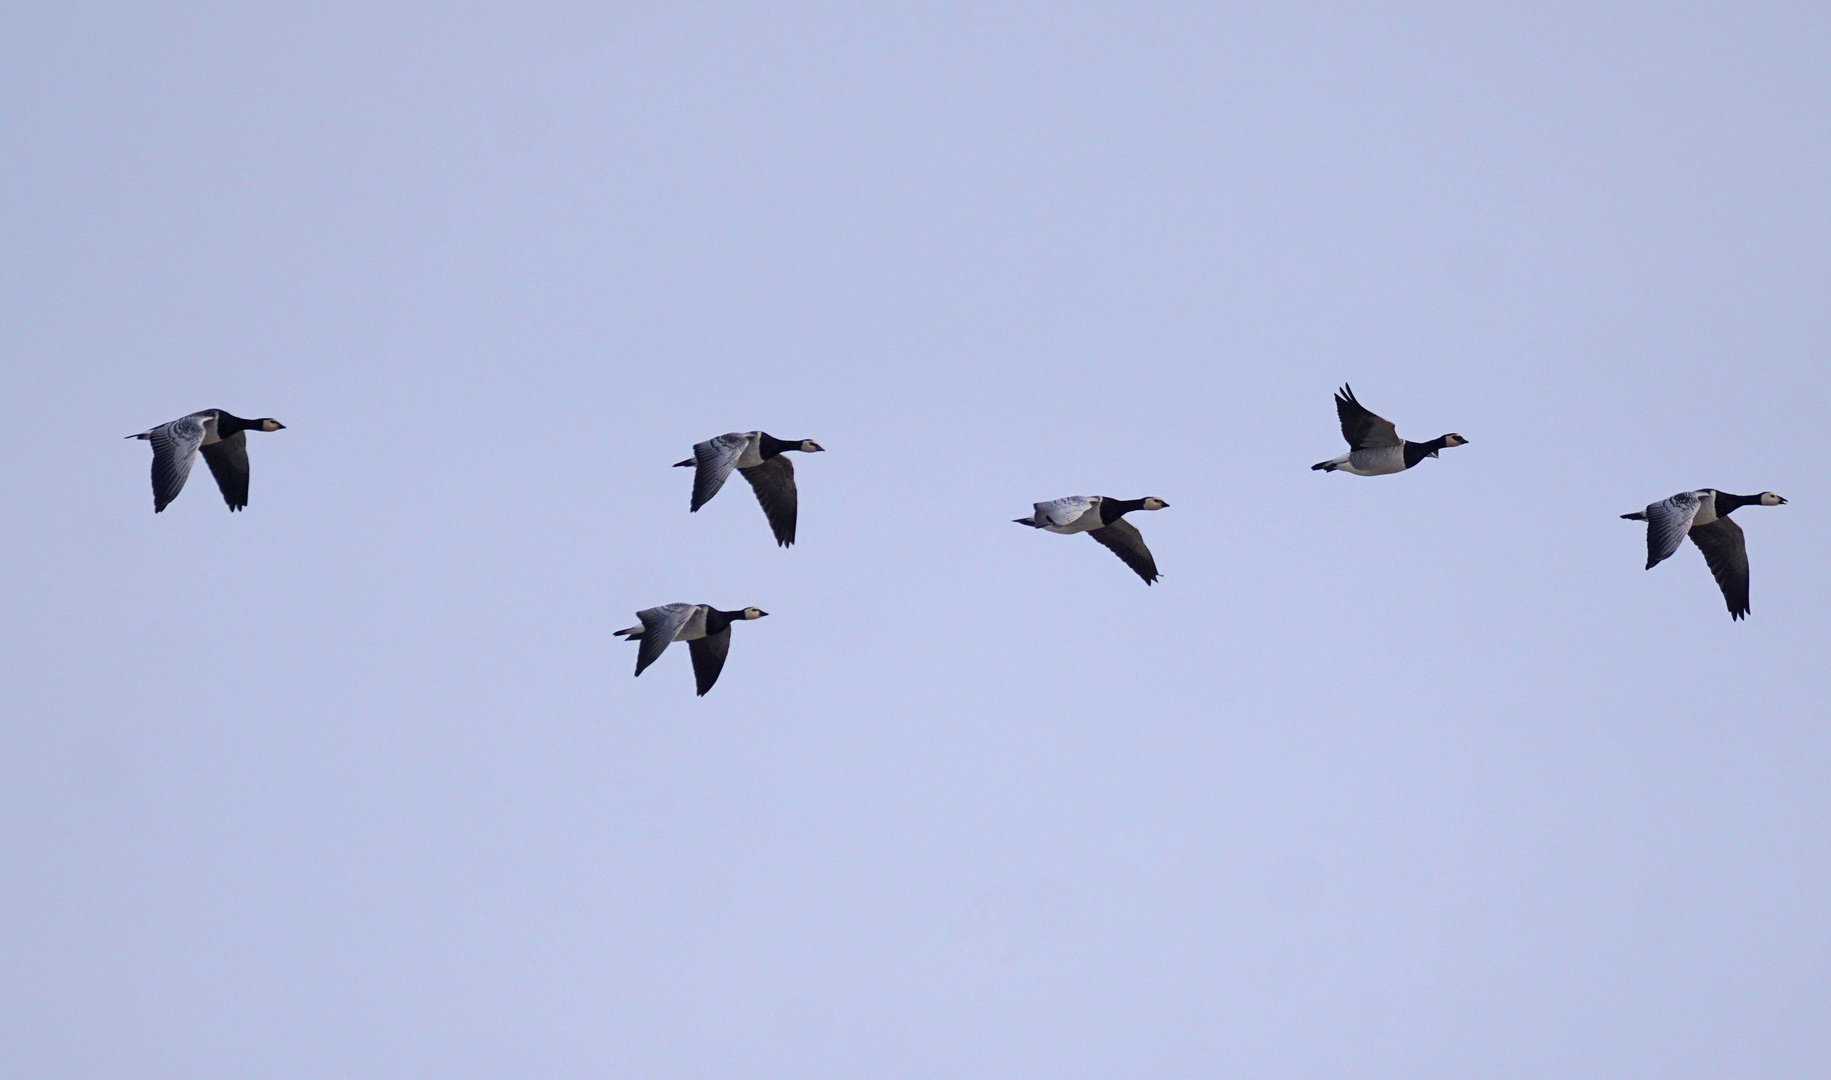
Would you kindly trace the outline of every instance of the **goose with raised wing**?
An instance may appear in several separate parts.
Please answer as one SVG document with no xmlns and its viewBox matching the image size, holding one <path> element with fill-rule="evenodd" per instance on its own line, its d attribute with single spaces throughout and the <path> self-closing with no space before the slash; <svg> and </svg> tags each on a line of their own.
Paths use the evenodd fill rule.
<svg viewBox="0 0 1831 1080">
<path fill-rule="evenodd" d="M 675 640 L 688 642 L 699 697 L 705 695 L 716 682 L 725 663 L 730 643 L 730 628 L 733 622 L 762 618 L 768 613 L 754 606 L 735 611 L 722 611 L 705 604 L 672 603 L 637 612 L 641 625 L 613 632 L 617 636 L 640 643 L 635 673 L 639 677 Z"/>
<path fill-rule="evenodd" d="M 1733 621 L 1745 618 L 1749 611 L 1749 570 L 1744 531 L 1728 516 L 1735 510 L 1749 505 L 1771 506 L 1784 505 L 1788 500 L 1768 490 L 1748 497 L 1706 488 L 1678 493 L 1621 518 L 1647 522 L 1647 570 L 1674 554 L 1687 535 L 1701 551 L 1725 599 Z"/>
<path fill-rule="evenodd" d="M 1335 395 L 1335 403 L 1343 435 L 1351 451 L 1339 457 L 1315 464 L 1310 468 L 1327 472 L 1341 471 L 1360 476 L 1386 475 L 1406 471 L 1426 458 L 1437 458 L 1441 449 L 1465 444 L 1469 441 L 1457 433 L 1449 433 L 1427 442 L 1417 443 L 1400 438 L 1393 423 L 1367 409 L 1359 403 L 1350 387 L 1345 384 Z"/>
<path fill-rule="evenodd" d="M 203 455 L 231 512 L 240 511 L 248 504 L 249 464 L 246 449 L 245 431 L 271 432 L 281 430 L 286 426 L 271 417 L 244 419 L 217 408 L 199 411 L 126 438 L 151 441 L 153 456 L 151 475 L 156 513 L 163 511 L 183 489 L 199 451 Z"/>
<path fill-rule="evenodd" d="M 780 546 L 787 547 L 795 543 L 798 500 L 793 464 L 784 454 L 789 450 L 807 453 L 823 452 L 824 448 L 812 440 L 781 440 L 761 431 L 729 433 L 694 445 L 694 457 L 675 463 L 675 467 L 696 467 L 690 510 L 696 512 L 718 493 L 735 467 L 751 485 Z"/>
<path fill-rule="evenodd" d="M 1155 511 L 1168 507 L 1168 503 L 1155 496 L 1132 500 L 1120 500 L 1102 496 L 1073 496 L 1034 504 L 1033 516 L 1013 520 L 1018 523 L 1061 534 L 1085 533 L 1112 551 L 1149 585 L 1155 583 L 1159 575 L 1154 559 L 1138 529 L 1124 519 L 1124 515 L 1134 511 Z"/>
</svg>

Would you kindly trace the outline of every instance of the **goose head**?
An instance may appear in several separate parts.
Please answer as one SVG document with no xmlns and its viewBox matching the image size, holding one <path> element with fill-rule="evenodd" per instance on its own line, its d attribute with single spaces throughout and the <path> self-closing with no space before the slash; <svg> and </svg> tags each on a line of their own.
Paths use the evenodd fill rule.
<svg viewBox="0 0 1831 1080">
<path fill-rule="evenodd" d="M 741 617 L 746 620 L 754 620 L 765 616 L 769 614 L 758 607 L 750 606 L 742 610 Z"/>
<path fill-rule="evenodd" d="M 808 453 L 823 452 L 824 448 L 816 442 L 810 439 L 804 439 L 799 442 L 797 449 L 801 452 Z"/>
<path fill-rule="evenodd" d="M 1785 504 L 1788 500 L 1770 491 L 1764 491 L 1758 495 L 1759 504 L 1765 506 L 1772 506 Z"/>
<path fill-rule="evenodd" d="M 1153 496 L 1144 498 L 1142 501 L 1141 509 L 1154 511 L 1166 508 L 1170 505 L 1160 498 Z"/>
</svg>

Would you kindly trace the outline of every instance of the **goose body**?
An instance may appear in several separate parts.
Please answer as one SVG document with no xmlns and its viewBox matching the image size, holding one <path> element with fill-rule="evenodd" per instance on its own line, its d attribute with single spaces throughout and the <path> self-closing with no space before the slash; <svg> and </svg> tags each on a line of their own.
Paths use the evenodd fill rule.
<svg viewBox="0 0 1831 1080">
<path fill-rule="evenodd" d="M 1425 459 L 1438 457 L 1441 449 L 1466 444 L 1468 440 L 1453 432 L 1428 442 L 1418 443 L 1400 438 L 1393 423 L 1373 413 L 1360 404 L 1349 386 L 1345 385 L 1335 394 L 1335 403 L 1343 435 L 1351 449 L 1348 454 L 1313 465 L 1311 469 L 1328 472 L 1341 471 L 1360 476 L 1386 475 L 1406 471 Z"/>
<path fill-rule="evenodd" d="M 1700 550 L 1719 586 L 1733 620 L 1745 619 L 1749 611 L 1749 572 L 1744 531 L 1728 516 L 1737 509 L 1750 505 L 1773 506 L 1785 504 L 1787 500 L 1770 491 L 1746 497 L 1708 488 L 1681 492 L 1621 518 L 1647 522 L 1647 560 L 1645 568 L 1649 570 L 1675 553 L 1687 535 Z"/>
<path fill-rule="evenodd" d="M 1035 503 L 1033 515 L 1013 521 L 1039 529 L 1062 534 L 1085 533 L 1112 551 L 1149 585 L 1155 583 L 1159 576 L 1153 557 L 1136 527 L 1124 520 L 1124 515 L 1137 510 L 1155 511 L 1170 505 L 1156 496 L 1132 500 L 1119 500 L 1101 496 L 1071 496 L 1046 502 Z"/>
<path fill-rule="evenodd" d="M 753 620 L 768 614 L 759 608 L 749 607 L 736 611 L 722 611 L 705 604 L 674 603 L 638 611 L 639 625 L 614 632 L 614 636 L 641 643 L 634 675 L 639 676 L 674 641 L 688 641 L 699 696 L 705 695 L 717 681 L 729 650 L 730 626 L 734 621 Z"/>
<path fill-rule="evenodd" d="M 780 547 L 795 543 L 798 511 L 798 497 L 792 462 L 784 456 L 785 451 L 822 452 L 824 448 L 812 440 L 781 440 L 761 431 L 729 433 L 694 445 L 694 457 L 675 463 L 675 467 L 696 468 L 690 511 L 696 512 L 720 491 L 734 468 L 739 471 L 752 486 Z"/>
<path fill-rule="evenodd" d="M 156 513 L 163 511 L 183 489 L 198 453 L 202 453 L 231 512 L 240 511 L 248 504 L 249 472 L 245 433 L 250 430 L 270 432 L 284 429 L 284 425 L 272 418 L 243 419 L 218 408 L 196 412 L 127 438 L 151 441 L 154 454 L 151 473 Z"/>
</svg>

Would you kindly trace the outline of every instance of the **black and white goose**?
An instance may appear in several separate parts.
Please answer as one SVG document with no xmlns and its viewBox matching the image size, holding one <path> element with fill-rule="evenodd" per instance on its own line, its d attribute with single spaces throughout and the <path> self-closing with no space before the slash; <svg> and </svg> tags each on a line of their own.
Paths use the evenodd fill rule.
<svg viewBox="0 0 1831 1080">
<path fill-rule="evenodd" d="M 1101 496 L 1074 496 L 1034 504 L 1033 516 L 1014 520 L 1018 523 L 1061 534 L 1085 533 L 1111 550 L 1149 585 L 1159 578 L 1155 562 L 1138 529 L 1123 518 L 1125 514 L 1138 510 L 1155 511 L 1170 505 L 1156 496 L 1132 500 L 1119 500 Z"/>
<path fill-rule="evenodd" d="M 1348 454 L 1313 465 L 1312 470 L 1341 471 L 1360 476 L 1372 476 L 1396 473 L 1408 470 L 1426 458 L 1437 458 L 1441 449 L 1465 444 L 1469 441 L 1457 433 L 1446 434 L 1428 442 L 1418 443 L 1399 438 L 1393 423 L 1368 410 L 1358 402 L 1349 386 L 1344 385 L 1334 396 L 1343 435 L 1351 449 Z"/>
<path fill-rule="evenodd" d="M 285 426 L 273 418 L 243 419 L 216 408 L 196 412 L 127 438 L 151 441 L 154 454 L 151 475 L 156 513 L 161 512 L 183 489 L 198 452 L 202 453 L 231 512 L 246 507 L 249 485 L 249 463 L 246 450 L 245 432 L 251 430 L 266 432 L 282 430 Z"/>
<path fill-rule="evenodd" d="M 1687 534 L 1702 553 L 1723 594 L 1733 620 L 1744 619 L 1749 611 L 1749 571 L 1744 532 L 1728 515 L 1735 510 L 1748 505 L 1774 506 L 1785 504 L 1787 500 L 1770 491 L 1746 497 L 1708 488 L 1682 492 L 1648 506 L 1642 511 L 1621 515 L 1623 519 L 1647 521 L 1648 570 L 1675 553 Z"/>
<path fill-rule="evenodd" d="M 741 472 L 753 488 L 779 545 L 785 547 L 795 543 L 798 501 L 793 465 L 783 452 L 792 450 L 807 453 L 822 452 L 824 448 L 812 440 L 781 440 L 761 431 L 729 433 L 694 445 L 694 457 L 677 463 L 674 467 L 696 467 L 690 511 L 695 512 L 718 493 L 734 468 Z"/>
<path fill-rule="evenodd" d="M 717 681 L 727 656 L 730 640 L 730 626 L 735 621 L 761 618 L 768 614 L 755 606 L 736 611 L 722 611 L 705 604 L 673 603 L 637 612 L 641 625 L 617 631 L 613 634 L 640 643 L 635 673 L 638 677 L 674 641 L 688 641 L 699 696 L 705 695 Z"/>
</svg>

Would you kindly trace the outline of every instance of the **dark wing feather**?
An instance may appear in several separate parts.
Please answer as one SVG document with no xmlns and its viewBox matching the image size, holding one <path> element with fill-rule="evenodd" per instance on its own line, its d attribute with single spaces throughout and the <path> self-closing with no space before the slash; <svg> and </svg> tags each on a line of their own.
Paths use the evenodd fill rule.
<svg viewBox="0 0 1831 1080">
<path fill-rule="evenodd" d="M 1723 594 L 1732 619 L 1743 619 L 1749 611 L 1749 573 L 1744 532 L 1731 518 L 1721 517 L 1710 524 L 1692 527 L 1688 535 L 1701 551 Z"/>
<path fill-rule="evenodd" d="M 1153 584 L 1159 575 L 1153 558 L 1143 540 L 1141 533 L 1122 517 L 1109 525 L 1089 531 L 1088 535 L 1112 551 L 1148 584 Z"/>
<path fill-rule="evenodd" d="M 728 624 L 724 629 L 716 633 L 688 642 L 696 680 L 698 696 L 703 696 L 710 690 L 717 680 L 725 663 L 730 643 L 730 628 Z"/>
<path fill-rule="evenodd" d="M 784 453 L 766 460 L 760 465 L 739 470 L 752 486 L 759 502 L 769 521 L 776 540 L 780 546 L 789 546 L 795 543 L 798 502 L 793 465 Z"/>
<path fill-rule="evenodd" d="M 238 511 L 246 507 L 249 487 L 249 463 L 246 451 L 245 431 L 239 431 L 215 443 L 202 446 L 201 451 L 230 510 Z"/>
<path fill-rule="evenodd" d="M 1358 402 L 1350 387 L 1344 384 L 1334 397 L 1343 435 L 1352 450 L 1398 446 L 1403 441 L 1397 436 L 1395 424 L 1366 409 Z"/>
</svg>

